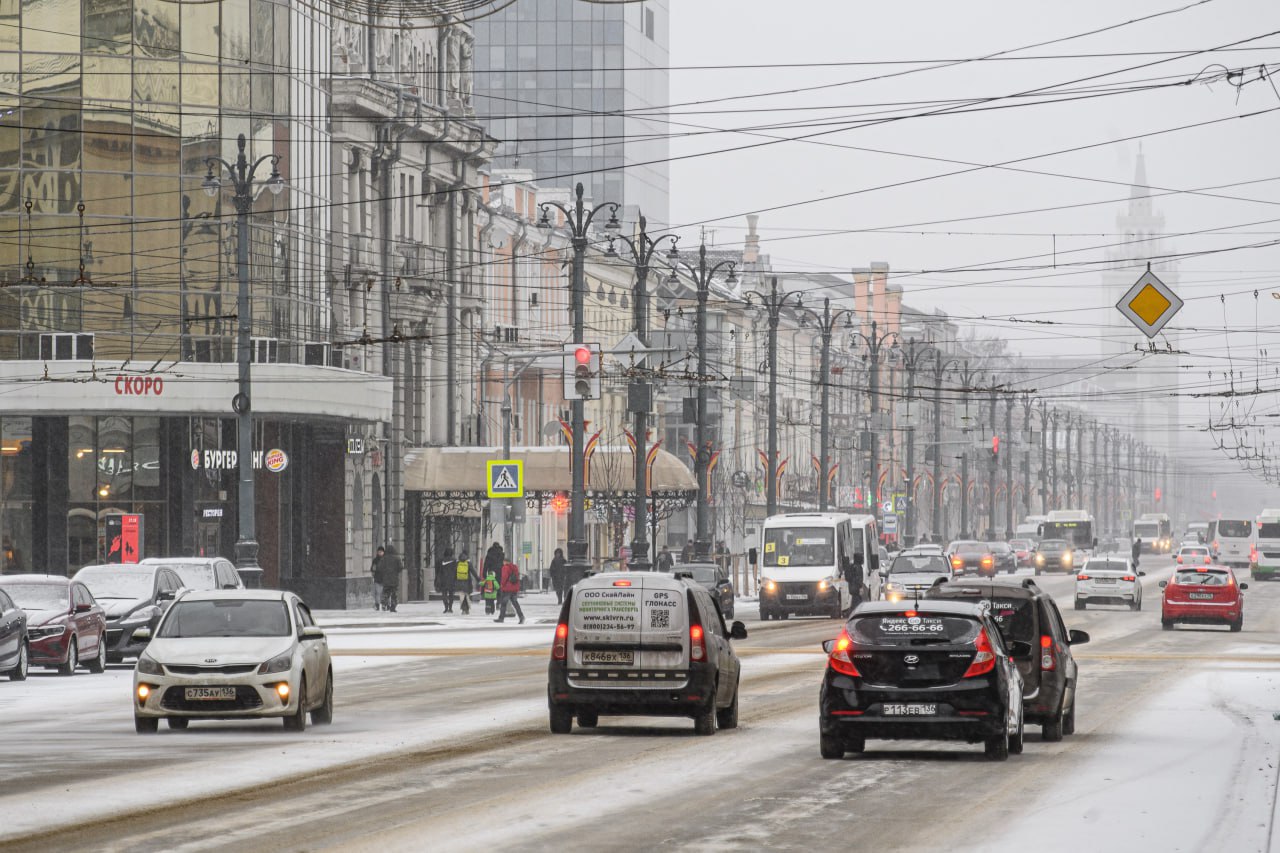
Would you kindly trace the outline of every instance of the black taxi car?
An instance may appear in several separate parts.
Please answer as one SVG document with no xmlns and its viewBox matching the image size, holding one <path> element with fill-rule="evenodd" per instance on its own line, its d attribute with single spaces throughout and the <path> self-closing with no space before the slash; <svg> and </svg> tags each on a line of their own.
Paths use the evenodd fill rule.
<svg viewBox="0 0 1280 853">
<path fill-rule="evenodd" d="M 964 581 L 936 584 L 925 595 L 930 602 L 979 602 L 989 604 L 991 616 L 1006 643 L 1018 646 L 1014 656 L 1024 683 L 1024 714 L 1026 722 L 1041 725 L 1043 740 L 1058 741 L 1075 730 L 1078 671 L 1070 647 L 1089 642 L 1089 635 L 1083 631 L 1067 629 L 1054 600 L 1029 577 L 1020 582 Z"/>
<path fill-rule="evenodd" d="M 944 739 L 983 743 L 987 757 L 999 761 L 1023 749 L 1023 680 L 1010 652 L 1025 653 L 1025 643 L 1014 643 L 1010 650 L 984 602 L 923 601 L 895 603 L 866 603 L 856 608 L 838 638 L 822 645 L 829 657 L 820 693 L 820 754 L 829 760 L 864 751 L 867 739 Z"/>
</svg>

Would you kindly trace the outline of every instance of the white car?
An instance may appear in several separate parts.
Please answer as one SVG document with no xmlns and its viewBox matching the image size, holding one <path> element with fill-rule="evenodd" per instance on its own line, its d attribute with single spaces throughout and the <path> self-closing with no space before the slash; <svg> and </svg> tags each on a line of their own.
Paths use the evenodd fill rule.
<svg viewBox="0 0 1280 853">
<path fill-rule="evenodd" d="M 952 580 L 952 571 L 950 563 L 946 557 L 940 553 L 924 553 L 913 550 L 901 552 L 888 568 L 883 588 L 884 597 L 886 601 L 897 602 L 906 599 L 921 599 L 941 579 Z"/>
<path fill-rule="evenodd" d="M 1135 571 L 1131 561 L 1117 556 L 1090 558 L 1078 572 L 1075 593 L 1075 610 L 1084 610 L 1088 604 L 1124 604 L 1136 611 L 1142 609 L 1142 589 L 1139 578 L 1145 576 L 1145 572 Z"/>
<path fill-rule="evenodd" d="M 1176 563 L 1180 565 L 1196 566 L 1203 565 L 1207 566 L 1212 564 L 1212 556 L 1208 545 L 1194 545 L 1184 544 L 1175 555 Z"/>
<path fill-rule="evenodd" d="M 292 592 L 272 590 L 217 590 L 181 592 L 155 630 L 139 629 L 133 637 L 150 641 L 135 667 L 133 696 L 135 728 L 138 733 L 155 733 L 161 719 L 168 719 L 170 729 L 185 729 L 191 719 L 281 717 L 287 730 L 304 731 L 308 712 L 315 724 L 331 723 L 333 712 L 333 675 L 327 640 L 305 604 Z"/>
</svg>

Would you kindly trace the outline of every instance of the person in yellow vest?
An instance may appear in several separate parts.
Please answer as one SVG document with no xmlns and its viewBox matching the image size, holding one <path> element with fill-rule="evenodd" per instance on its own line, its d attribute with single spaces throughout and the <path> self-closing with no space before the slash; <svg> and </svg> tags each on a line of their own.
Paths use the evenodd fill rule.
<svg viewBox="0 0 1280 853">
<path fill-rule="evenodd" d="M 463 615 L 468 615 L 470 610 L 470 600 L 471 582 L 473 574 L 464 549 L 456 563 L 454 587 L 460 598 L 460 609 Z"/>
<path fill-rule="evenodd" d="M 491 615 L 495 612 L 497 600 L 499 596 L 499 581 L 495 572 L 491 570 L 486 573 L 484 580 L 481 582 L 480 587 L 485 605 L 485 613 Z"/>
</svg>

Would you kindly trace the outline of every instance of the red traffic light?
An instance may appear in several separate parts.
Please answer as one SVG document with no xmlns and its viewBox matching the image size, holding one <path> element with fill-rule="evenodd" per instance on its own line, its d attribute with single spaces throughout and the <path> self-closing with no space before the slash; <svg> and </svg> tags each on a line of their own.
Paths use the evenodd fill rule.
<svg viewBox="0 0 1280 853">
<path fill-rule="evenodd" d="M 575 349 L 574 356 L 577 363 L 581 365 L 585 365 L 589 363 L 591 359 L 591 350 L 585 346 L 580 346 Z"/>
<path fill-rule="evenodd" d="M 557 514 L 562 514 L 569 509 L 569 498 L 565 493 L 557 492 L 551 499 L 549 503 L 552 510 Z"/>
<path fill-rule="evenodd" d="M 1000 440 L 998 436 L 992 436 L 992 454 L 998 454 L 999 450 L 999 446 Z"/>
</svg>

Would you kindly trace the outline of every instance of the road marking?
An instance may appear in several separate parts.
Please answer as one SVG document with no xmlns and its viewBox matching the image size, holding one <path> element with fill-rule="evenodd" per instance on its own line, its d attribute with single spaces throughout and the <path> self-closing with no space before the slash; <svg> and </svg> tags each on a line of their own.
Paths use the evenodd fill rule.
<svg viewBox="0 0 1280 853">
<path fill-rule="evenodd" d="M 542 648 L 518 649 L 486 647 L 447 649 L 406 649 L 388 648 L 353 650 L 330 650 L 333 657 L 372 657 L 393 656 L 416 657 L 464 657 L 475 656 L 498 657 L 541 657 L 549 655 L 549 650 Z M 1079 653 L 1072 656 L 1078 661 L 1180 661 L 1266 663 L 1280 663 L 1280 655 L 1214 654 L 1144 652 L 1118 652 L 1114 653 Z M 735 650 L 739 657 L 771 655 L 826 655 L 822 648 L 739 648 Z"/>
</svg>

